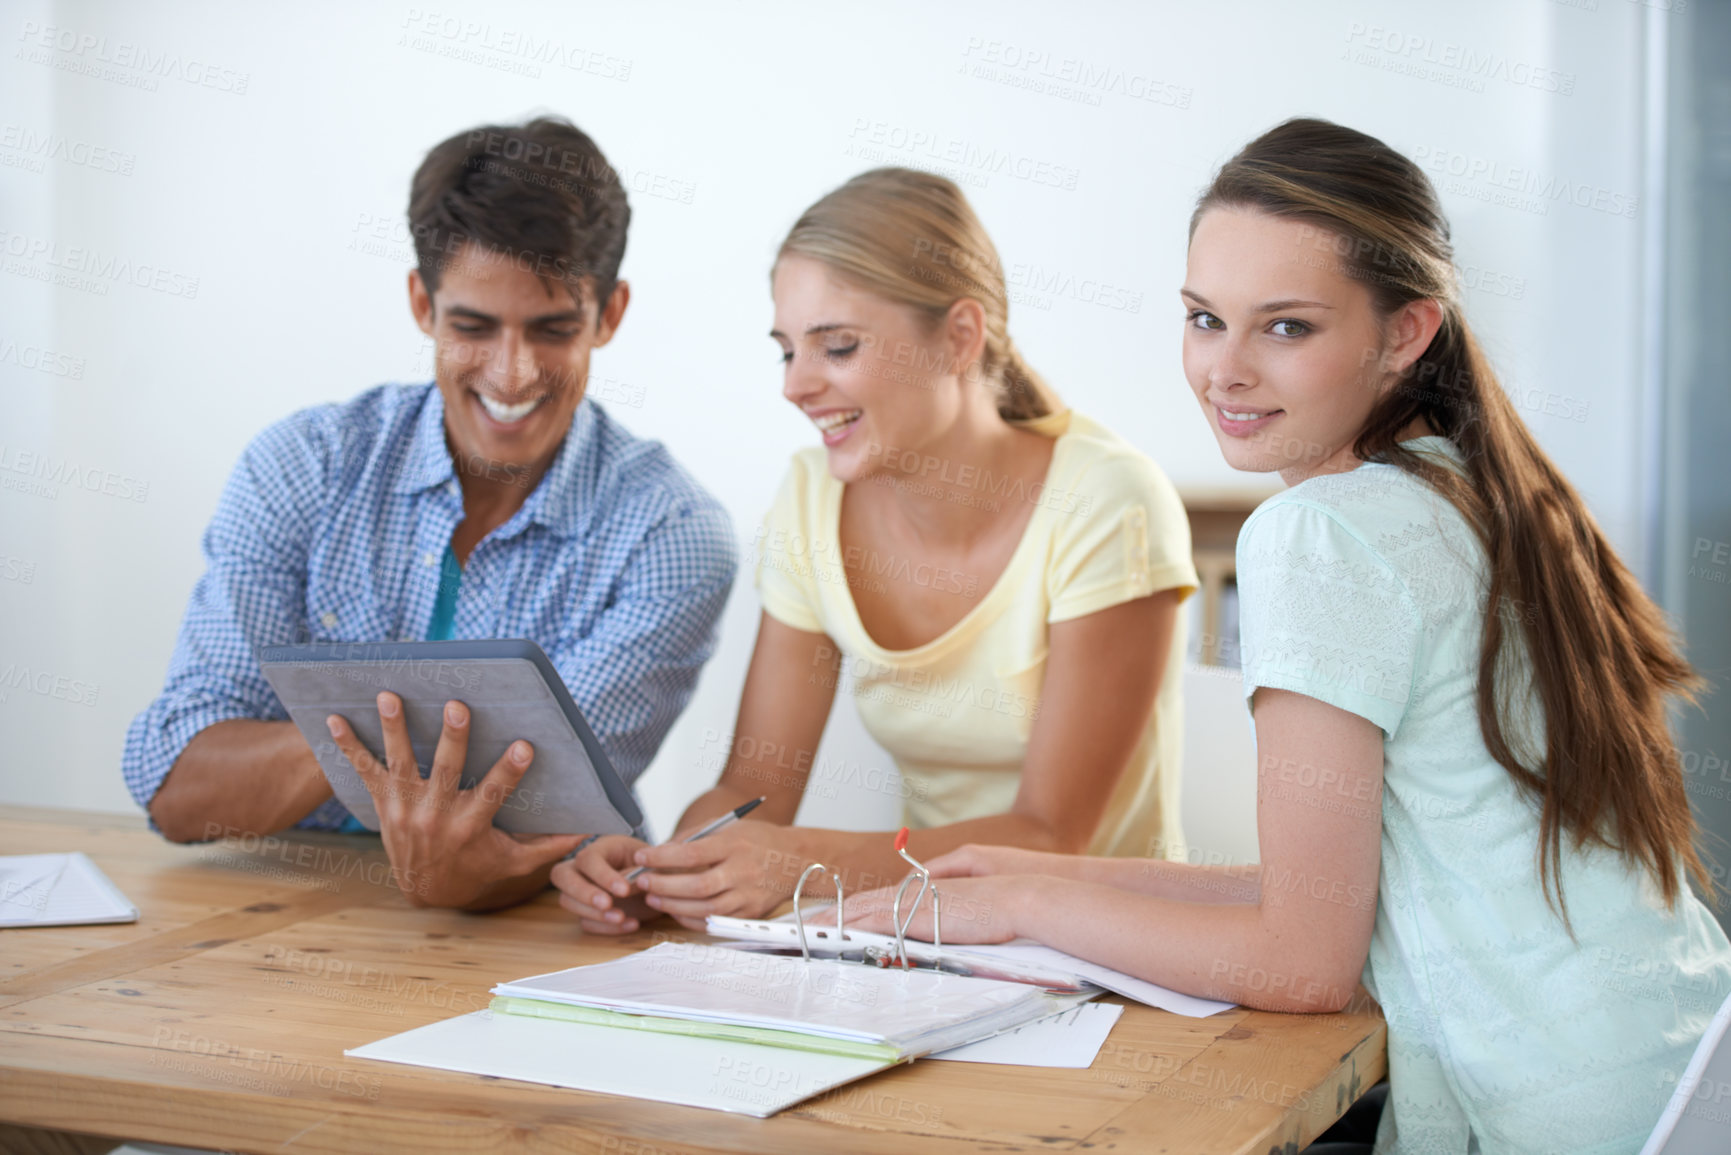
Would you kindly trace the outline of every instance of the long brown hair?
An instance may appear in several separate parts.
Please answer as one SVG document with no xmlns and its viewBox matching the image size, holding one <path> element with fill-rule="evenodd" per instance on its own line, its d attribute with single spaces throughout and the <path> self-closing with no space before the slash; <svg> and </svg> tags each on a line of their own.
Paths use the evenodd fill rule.
<svg viewBox="0 0 1731 1155">
<path fill-rule="evenodd" d="M 887 167 L 862 172 L 812 204 L 795 223 L 778 251 L 776 263 L 789 254 L 819 260 L 845 280 L 887 300 L 917 310 L 930 325 L 942 318 L 956 301 L 966 296 L 979 302 L 985 315 L 985 345 L 976 371 L 996 393 L 998 413 L 1009 421 L 1045 416 L 1061 408 L 1049 385 L 1026 364 L 1007 333 L 1008 293 L 996 249 L 960 188 L 942 176 L 907 168 Z"/>
<path fill-rule="evenodd" d="M 1374 407 L 1353 448 L 1360 460 L 1386 462 L 1421 479 L 1449 500 L 1472 525 L 1488 557 L 1488 584 L 1475 704 L 1486 748 L 1541 809 L 1538 866 L 1541 887 L 1568 924 L 1561 883 L 1562 839 L 1608 847 L 1651 874 L 1670 905 L 1682 887 L 1680 865 L 1709 889 L 1666 707 L 1673 696 L 1691 700 L 1704 683 L 1681 656 L 1668 622 L 1612 550 L 1575 490 L 1534 441 L 1464 318 L 1448 226 L 1430 181 L 1415 164 L 1374 137 L 1319 119 L 1293 119 L 1256 138 L 1225 164 L 1197 204 L 1190 230 L 1210 207 L 1250 208 L 1317 227 L 1313 242 L 1347 275 L 1366 285 L 1384 318 L 1413 300 L 1432 299 L 1442 307 L 1442 325 L 1423 354 Z M 1543 708 L 1543 751 L 1524 747 L 1509 706 L 1527 688 L 1518 682 L 1518 647 L 1530 658 L 1532 691 Z M 1398 435 L 1420 418 L 1455 444 L 1465 461 L 1464 473 L 1402 446 Z"/>
</svg>

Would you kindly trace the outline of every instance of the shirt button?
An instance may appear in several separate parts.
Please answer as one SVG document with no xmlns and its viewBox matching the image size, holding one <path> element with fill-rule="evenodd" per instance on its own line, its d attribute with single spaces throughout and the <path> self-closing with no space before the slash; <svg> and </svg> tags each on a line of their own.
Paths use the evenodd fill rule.
<svg viewBox="0 0 1731 1155">
<path fill-rule="evenodd" d="M 421 558 L 423 565 L 430 567 L 438 564 L 438 558 L 436 554 L 431 552 L 423 553 Z"/>
<path fill-rule="evenodd" d="M 333 612 L 327 611 L 321 615 L 320 622 L 327 629 L 336 627 L 338 620 L 337 615 Z"/>
<path fill-rule="evenodd" d="M 452 479 L 448 484 L 448 491 L 454 496 L 460 495 L 461 491 L 460 483 L 456 479 Z"/>
</svg>

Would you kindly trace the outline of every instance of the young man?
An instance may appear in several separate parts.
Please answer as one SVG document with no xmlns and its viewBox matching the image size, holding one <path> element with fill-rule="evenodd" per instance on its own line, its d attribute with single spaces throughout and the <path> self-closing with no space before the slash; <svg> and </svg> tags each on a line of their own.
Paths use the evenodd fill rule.
<svg viewBox="0 0 1731 1155">
<path fill-rule="evenodd" d="M 129 788 L 167 838 L 183 842 L 287 827 L 358 829 L 255 663 L 255 646 L 300 641 L 529 637 L 545 649 L 627 782 L 646 768 L 709 658 L 736 564 L 732 519 L 657 443 L 636 439 L 593 403 L 583 404 L 591 352 L 611 340 L 629 304 L 629 286 L 618 278 L 630 214 L 623 186 L 592 140 L 564 119 L 540 118 L 521 126 L 490 126 L 454 136 L 430 151 L 412 181 L 409 219 L 420 266 L 408 275 L 411 312 L 435 345 L 435 384 L 375 387 L 346 404 L 308 408 L 263 431 L 242 455 L 202 541 L 208 567 L 192 594 L 162 693 L 129 727 L 122 767 Z M 394 695 L 379 695 L 388 750 L 366 752 L 340 720 L 331 731 L 371 789 L 396 875 L 413 902 L 481 910 L 520 901 L 545 887 L 551 866 L 577 844 L 581 834 L 515 838 L 490 823 L 499 799 L 525 772 L 533 753 L 520 741 L 494 769 L 488 791 L 456 791 L 450 765 L 461 766 L 469 727 L 466 706 L 450 705 L 433 775 L 420 780 Z"/>
</svg>

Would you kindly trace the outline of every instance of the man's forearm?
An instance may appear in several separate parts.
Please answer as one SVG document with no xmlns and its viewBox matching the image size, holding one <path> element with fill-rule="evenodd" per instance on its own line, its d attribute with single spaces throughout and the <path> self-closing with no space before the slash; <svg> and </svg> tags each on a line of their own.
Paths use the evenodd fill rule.
<svg viewBox="0 0 1731 1155">
<path fill-rule="evenodd" d="M 185 747 L 149 805 L 150 814 L 168 839 L 178 842 L 198 841 L 230 833 L 271 833 L 294 824 L 332 795 L 314 754 L 292 722 L 235 719 L 217 723 L 199 732 Z"/>
</svg>

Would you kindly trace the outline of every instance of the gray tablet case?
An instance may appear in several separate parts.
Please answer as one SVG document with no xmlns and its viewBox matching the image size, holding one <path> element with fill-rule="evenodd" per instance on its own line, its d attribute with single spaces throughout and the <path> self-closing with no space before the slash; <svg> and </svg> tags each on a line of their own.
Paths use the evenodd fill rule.
<svg viewBox="0 0 1731 1155">
<path fill-rule="evenodd" d="M 411 744 L 423 778 L 427 776 L 441 731 L 444 703 L 455 698 L 469 706 L 471 735 L 460 786 L 473 787 L 517 738 L 529 741 L 535 750 L 531 767 L 495 816 L 494 825 L 514 833 L 634 833 L 643 822 L 638 804 L 608 759 L 545 653 L 530 639 L 425 642 L 327 643 L 261 647 L 257 654 L 262 671 L 312 750 L 339 800 L 370 831 L 379 829 L 379 819 L 368 790 L 330 736 L 324 718 L 333 713 L 343 716 L 366 747 L 382 760 L 385 748 L 375 695 L 387 689 L 403 699 Z"/>
</svg>

